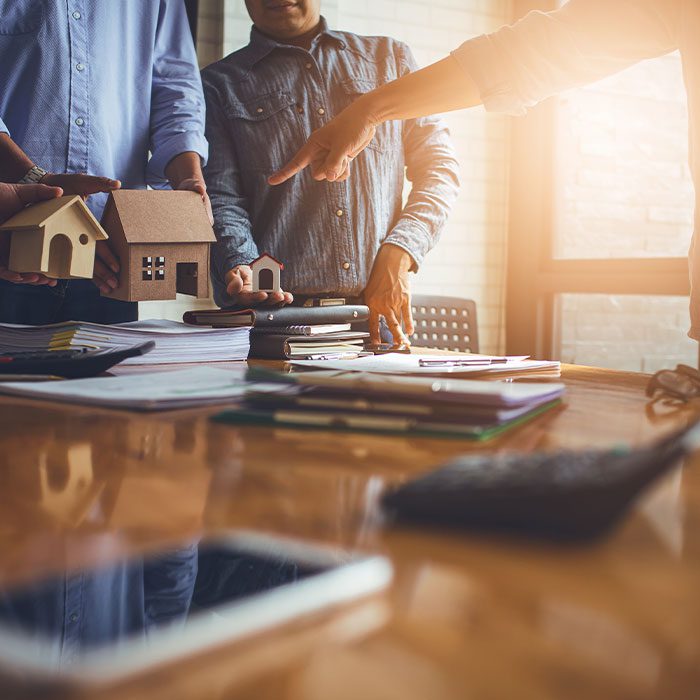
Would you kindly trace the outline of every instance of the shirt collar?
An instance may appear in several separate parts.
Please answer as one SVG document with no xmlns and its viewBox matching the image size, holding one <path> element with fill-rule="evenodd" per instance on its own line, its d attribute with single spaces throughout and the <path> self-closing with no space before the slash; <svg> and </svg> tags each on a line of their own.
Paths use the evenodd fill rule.
<svg viewBox="0 0 700 700">
<path fill-rule="evenodd" d="M 258 62 L 263 59 L 275 49 L 281 47 L 290 47 L 291 45 L 278 41 L 264 34 L 254 26 L 251 28 L 250 41 L 247 47 L 247 60 L 251 68 Z M 320 21 L 319 32 L 313 39 L 311 48 L 314 48 L 321 40 L 325 38 L 329 39 L 333 42 L 340 48 L 345 48 L 346 43 L 341 34 L 329 29 L 327 21 L 322 15 Z"/>
</svg>

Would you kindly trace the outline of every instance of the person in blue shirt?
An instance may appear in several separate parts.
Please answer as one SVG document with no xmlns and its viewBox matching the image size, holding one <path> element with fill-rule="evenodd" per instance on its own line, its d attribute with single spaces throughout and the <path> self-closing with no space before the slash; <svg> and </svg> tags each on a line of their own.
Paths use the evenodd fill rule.
<svg viewBox="0 0 700 700">
<path fill-rule="evenodd" d="M 429 118 L 384 124 L 372 145 L 353 162 L 354 177 L 346 182 L 318 182 L 308 173 L 275 189 L 267 184 L 267 177 L 299 149 L 311 133 L 364 93 L 416 69 L 409 47 L 388 37 L 368 37 L 330 30 L 320 11 L 320 0 L 245 0 L 253 25 L 249 45 L 207 68 L 202 73 L 207 109 L 206 135 L 211 147 L 205 175 L 212 202 L 217 240 L 211 255 L 215 299 L 219 305 L 244 305 L 301 301 L 304 297 L 339 296 L 353 302 L 366 302 L 370 309 L 370 330 L 373 342 L 379 341 L 380 319 L 385 319 L 395 342 L 406 342 L 413 329 L 408 271 L 415 271 L 435 244 L 458 192 L 457 163 L 446 126 L 439 119 Z M 252 293 L 250 262 L 266 251 L 284 263 L 283 282 L 286 292 Z M 413 185 L 404 206 L 402 199 L 405 172 Z"/>
<path fill-rule="evenodd" d="M 90 195 L 88 205 L 99 219 L 109 191 L 116 188 L 170 187 L 197 191 L 209 205 L 201 168 L 208 154 L 204 131 L 204 102 L 193 42 L 183 0 L 121 0 L 117 2 L 90 2 L 86 0 L 0 0 L 0 183 L 37 182 L 61 187 L 66 194 Z M 27 284 L 10 277 L 0 261 L 0 322 L 39 324 L 73 319 L 107 323 L 135 320 L 138 305 L 102 297 L 117 285 L 119 263 L 105 242 L 99 246 L 94 280 L 61 280 L 56 284 Z"/>
</svg>

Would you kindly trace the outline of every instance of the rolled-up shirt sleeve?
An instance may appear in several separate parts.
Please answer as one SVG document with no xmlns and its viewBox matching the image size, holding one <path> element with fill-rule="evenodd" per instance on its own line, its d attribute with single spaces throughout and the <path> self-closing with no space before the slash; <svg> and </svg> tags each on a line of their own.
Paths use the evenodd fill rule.
<svg viewBox="0 0 700 700">
<path fill-rule="evenodd" d="M 182 152 L 197 152 L 205 164 L 209 150 L 204 134 L 205 107 L 200 75 L 184 4 L 161 0 L 156 40 L 152 80 L 150 135 L 151 158 L 148 165 L 148 184 L 156 184 L 165 180 L 164 169 L 171 160 Z"/>
<path fill-rule="evenodd" d="M 217 240 L 211 250 L 211 276 L 215 302 L 220 306 L 225 306 L 231 302 L 226 293 L 226 273 L 236 266 L 247 264 L 259 256 L 258 249 L 252 235 L 252 226 L 249 214 L 250 206 L 245 191 L 235 147 L 228 131 L 217 89 L 205 80 L 205 91 L 207 108 L 206 121 L 206 135 L 211 145 L 211 156 L 204 172 L 214 218 L 214 230 Z"/>
<path fill-rule="evenodd" d="M 666 54 L 678 47 L 678 31 L 682 16 L 680 0 L 571 0 L 560 9 L 550 12 L 533 11 L 511 26 L 506 26 L 491 34 L 479 36 L 463 44 L 451 54 L 476 84 L 485 107 L 490 111 L 519 115 L 542 100 L 561 91 L 591 82 L 624 69 L 641 60 Z"/>
</svg>

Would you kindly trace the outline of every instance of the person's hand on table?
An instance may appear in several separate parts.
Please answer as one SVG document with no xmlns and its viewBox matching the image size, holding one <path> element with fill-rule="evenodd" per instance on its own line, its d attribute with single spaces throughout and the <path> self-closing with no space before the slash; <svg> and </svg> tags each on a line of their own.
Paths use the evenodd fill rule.
<svg viewBox="0 0 700 700">
<path fill-rule="evenodd" d="M 97 193 L 106 193 L 120 188 L 121 184 L 119 180 L 99 176 L 95 176 L 82 173 L 47 173 L 41 180 L 41 184 L 53 186 L 62 188 L 64 195 L 79 195 L 86 199 L 89 195 Z"/>
<path fill-rule="evenodd" d="M 395 345 L 410 345 L 409 337 L 414 333 L 414 323 L 412 317 L 409 272 L 413 265 L 413 259 L 403 248 L 390 244 L 383 244 L 377 253 L 367 285 L 364 292 L 364 299 L 369 309 L 369 324 L 370 340 L 374 345 L 381 342 L 379 323 L 383 316 L 392 334 Z M 401 326 L 402 320 L 405 333 Z"/>
<path fill-rule="evenodd" d="M 4 222 L 30 204 L 62 196 L 63 192 L 60 187 L 53 187 L 43 184 L 12 184 L 0 183 L 0 223 Z M 10 233 L 0 234 L 0 279 L 19 284 L 26 284 L 56 286 L 56 280 L 37 273 L 19 273 L 11 271 L 7 268 L 9 259 L 10 241 Z"/>
<path fill-rule="evenodd" d="M 227 292 L 231 305 L 246 307 L 265 305 L 289 304 L 294 300 L 291 293 L 282 291 L 278 292 L 252 292 L 252 272 L 249 265 L 238 265 L 227 272 L 225 280 Z"/>
<path fill-rule="evenodd" d="M 288 163 L 268 178 L 269 185 L 279 185 L 310 165 L 314 179 L 321 181 L 325 179 L 331 182 L 346 180 L 349 175 L 351 161 L 366 148 L 376 133 L 376 122 L 364 108 L 360 99 L 342 111 L 339 115 L 311 134 L 307 142 Z"/>
</svg>

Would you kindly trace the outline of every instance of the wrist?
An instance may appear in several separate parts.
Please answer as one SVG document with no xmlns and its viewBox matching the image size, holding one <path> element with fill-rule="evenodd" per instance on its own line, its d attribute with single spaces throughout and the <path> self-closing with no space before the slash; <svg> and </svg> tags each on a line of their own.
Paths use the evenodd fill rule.
<svg viewBox="0 0 700 700">
<path fill-rule="evenodd" d="M 355 113 L 362 121 L 369 126 L 377 127 L 386 120 L 381 102 L 376 93 L 372 92 L 361 95 L 356 101 L 352 103 L 348 109 Z"/>
<path fill-rule="evenodd" d="M 191 151 L 178 154 L 170 161 L 165 168 L 165 174 L 172 188 L 177 190 L 185 181 L 196 181 L 204 185 L 204 179 L 201 166 L 201 160 L 199 154 Z"/>
<path fill-rule="evenodd" d="M 38 166 L 32 165 L 23 176 L 18 180 L 18 184 L 36 184 L 42 182 L 50 173 Z"/>
<path fill-rule="evenodd" d="M 392 262 L 402 272 L 408 272 L 415 269 L 416 265 L 415 261 L 410 253 L 406 249 L 391 243 L 382 243 L 380 250 Z"/>
</svg>

